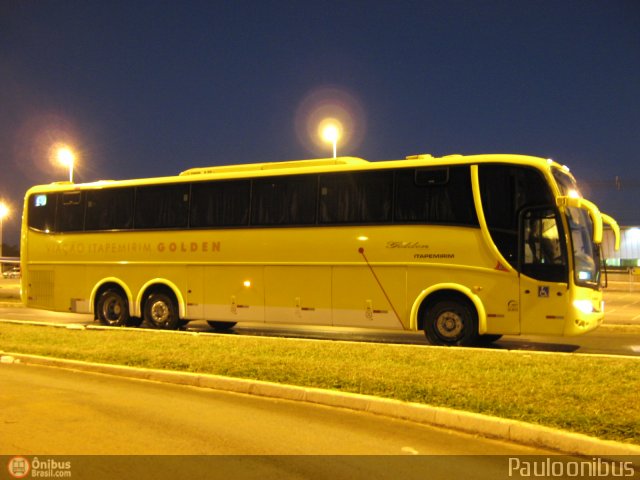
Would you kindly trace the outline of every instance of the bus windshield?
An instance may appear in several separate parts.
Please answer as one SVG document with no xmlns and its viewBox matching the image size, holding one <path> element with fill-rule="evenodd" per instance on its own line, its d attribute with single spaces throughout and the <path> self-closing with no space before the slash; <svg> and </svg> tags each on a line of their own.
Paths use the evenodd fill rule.
<svg viewBox="0 0 640 480">
<path fill-rule="evenodd" d="M 567 207 L 566 211 L 573 249 L 574 262 L 575 282 L 580 285 L 595 287 L 599 284 L 600 271 L 599 251 L 593 241 L 593 225 L 591 220 L 587 211 L 574 207 Z M 575 181 L 572 177 L 558 169 L 553 169 L 553 174 L 557 182 L 563 196 L 577 196 L 582 197 Z"/>
</svg>

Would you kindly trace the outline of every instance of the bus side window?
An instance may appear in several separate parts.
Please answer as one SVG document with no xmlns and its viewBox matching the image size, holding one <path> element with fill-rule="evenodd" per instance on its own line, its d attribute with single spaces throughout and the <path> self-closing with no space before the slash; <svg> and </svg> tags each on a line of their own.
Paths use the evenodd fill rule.
<svg viewBox="0 0 640 480">
<path fill-rule="evenodd" d="M 170 228 L 183 228 L 187 227 L 188 221 L 189 199 L 189 184 L 170 184 L 166 185 L 146 186 L 136 188 L 135 206 L 135 229 Z"/>
<path fill-rule="evenodd" d="M 393 171 L 378 171 L 376 172 L 356 172 L 324 174 L 320 176 L 320 212 L 319 224 L 364 224 L 389 223 L 392 219 Z"/>
<path fill-rule="evenodd" d="M 543 205 L 554 205 L 555 202 L 548 185 L 541 173 L 533 168 L 509 165 L 495 164 L 485 164 L 479 166 L 479 174 L 482 205 L 488 228 L 492 238 L 498 249 L 505 259 L 515 266 L 518 259 L 518 223 L 521 212 L 527 207 Z"/>
<path fill-rule="evenodd" d="M 59 198 L 59 204 L 56 213 L 56 231 L 64 232 L 71 231 L 82 231 L 84 228 L 85 192 L 78 191 L 72 192 L 63 192 Z"/>
<path fill-rule="evenodd" d="M 134 188 L 111 188 L 113 189 L 95 190 L 87 190 L 87 206 L 85 224 L 85 231 L 129 229 L 133 227 L 133 200 Z"/>
<path fill-rule="evenodd" d="M 249 216 L 250 180 L 222 180 L 224 181 L 198 182 L 192 184 L 191 195 L 190 228 L 203 228 L 244 226 L 248 224 Z"/>
<path fill-rule="evenodd" d="M 55 216 L 58 194 L 50 193 L 40 193 L 36 194 L 31 194 L 28 205 L 28 226 L 33 229 L 48 232 L 54 231 L 55 221 Z"/>
<path fill-rule="evenodd" d="M 408 169 L 404 169 L 396 171 L 396 193 L 394 219 L 396 223 L 425 223 L 479 226 L 473 201 L 469 166 L 460 166 L 458 167 L 447 167 Z"/>
<path fill-rule="evenodd" d="M 302 176 L 293 176 L 271 177 L 253 180 L 251 207 L 251 224 L 259 226 L 298 225 L 306 225 L 315 224 L 316 219 L 317 175 L 304 175 Z"/>
</svg>

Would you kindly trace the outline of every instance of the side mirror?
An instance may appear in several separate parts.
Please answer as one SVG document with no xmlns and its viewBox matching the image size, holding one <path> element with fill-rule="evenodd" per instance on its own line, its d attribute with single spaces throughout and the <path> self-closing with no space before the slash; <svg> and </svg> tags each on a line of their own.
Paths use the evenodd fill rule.
<svg viewBox="0 0 640 480">
<path fill-rule="evenodd" d="M 559 207 L 573 207 L 585 210 L 588 212 L 593 224 L 593 242 L 601 245 L 603 236 L 603 217 L 599 210 L 595 204 L 583 198 L 566 196 L 561 196 L 556 198 L 556 205 Z"/>
<path fill-rule="evenodd" d="M 616 221 L 610 216 L 606 214 L 602 213 L 601 214 L 603 222 L 609 225 L 614 232 L 615 240 L 614 248 L 617 252 L 620 248 L 620 242 L 621 240 L 620 229 Z"/>
</svg>

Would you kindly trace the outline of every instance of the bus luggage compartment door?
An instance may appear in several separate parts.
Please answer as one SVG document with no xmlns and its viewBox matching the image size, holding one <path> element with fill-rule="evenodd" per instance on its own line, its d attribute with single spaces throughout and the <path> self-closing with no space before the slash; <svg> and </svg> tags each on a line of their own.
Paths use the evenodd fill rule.
<svg viewBox="0 0 640 480">
<path fill-rule="evenodd" d="M 284 323 L 322 325 L 331 325 L 332 321 L 331 308 L 331 267 L 315 266 L 266 266 L 264 271 L 265 279 L 265 308 L 266 323 Z"/>
</svg>

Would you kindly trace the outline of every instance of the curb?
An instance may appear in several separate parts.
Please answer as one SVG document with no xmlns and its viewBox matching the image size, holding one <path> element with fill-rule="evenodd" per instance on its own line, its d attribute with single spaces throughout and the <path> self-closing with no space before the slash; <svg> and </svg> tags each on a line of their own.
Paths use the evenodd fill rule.
<svg viewBox="0 0 640 480">
<path fill-rule="evenodd" d="M 296 401 L 306 402 L 364 412 L 441 427 L 492 438 L 496 438 L 531 446 L 551 449 L 567 454 L 604 457 L 623 456 L 640 456 L 640 446 L 607 440 L 518 421 L 469 412 L 365 395 L 236 378 L 207 374 L 139 368 L 118 365 L 102 364 L 24 354 L 0 352 L 0 363 L 19 363 L 64 368 L 152 381 L 175 384 Z M 634 464 L 640 464 L 638 459 Z"/>
</svg>

